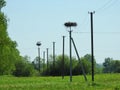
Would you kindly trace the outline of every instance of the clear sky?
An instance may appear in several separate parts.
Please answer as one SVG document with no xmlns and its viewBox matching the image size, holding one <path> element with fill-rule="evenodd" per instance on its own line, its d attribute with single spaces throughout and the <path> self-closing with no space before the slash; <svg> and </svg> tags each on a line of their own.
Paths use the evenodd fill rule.
<svg viewBox="0 0 120 90">
<path fill-rule="evenodd" d="M 120 60 L 120 0 L 6 0 L 7 4 L 2 10 L 7 16 L 10 20 L 8 24 L 8 32 L 11 39 L 17 41 L 18 45 L 18 48 L 22 56 L 27 55 L 31 57 L 31 61 L 38 55 L 36 43 L 37 41 L 41 41 L 42 45 L 41 46 L 41 57 L 43 53 L 43 51 L 46 51 L 46 48 L 49 48 L 49 54 L 52 54 L 52 41 L 56 42 L 56 54 L 58 55 L 62 53 L 62 36 L 65 35 L 66 37 L 65 41 L 66 41 L 65 49 L 65 53 L 69 56 L 69 36 L 68 29 L 64 27 L 64 23 L 69 21 L 73 22 L 77 22 L 78 26 L 76 28 L 72 28 L 73 30 L 72 37 L 73 37 L 77 47 L 80 57 L 84 56 L 85 54 L 89 54 L 91 53 L 90 30 L 90 16 L 87 12 L 95 11 L 94 18 L 94 55 L 97 63 L 102 63 L 106 57 L 111 57 L 111 58 Z M 77 56 L 76 55 L 73 48 L 73 56 Z"/>
</svg>

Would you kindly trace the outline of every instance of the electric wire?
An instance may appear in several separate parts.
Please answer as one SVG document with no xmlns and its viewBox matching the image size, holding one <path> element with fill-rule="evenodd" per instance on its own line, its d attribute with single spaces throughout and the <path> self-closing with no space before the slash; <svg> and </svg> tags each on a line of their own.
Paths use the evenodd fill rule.
<svg viewBox="0 0 120 90">
<path fill-rule="evenodd" d="M 89 19 L 88 20 L 88 15 L 86 14 L 84 18 L 83 19 L 83 20 L 80 24 L 80 29 L 84 28 L 88 23 Z"/>
<path fill-rule="evenodd" d="M 102 4 L 102 6 L 95 10 L 97 12 L 105 8 L 112 0 L 107 1 L 103 6 Z"/>
<path fill-rule="evenodd" d="M 114 5 L 116 5 L 114 4 L 120 1 L 118 0 L 110 0 L 108 1 L 99 8 L 95 10 L 95 12 L 99 12 L 102 11 L 102 13 L 105 9 L 106 10 Z"/>
<path fill-rule="evenodd" d="M 94 34 L 120 34 L 120 32 L 94 32 Z M 88 34 L 92 32 L 74 32 L 72 33 L 83 34 Z"/>
</svg>

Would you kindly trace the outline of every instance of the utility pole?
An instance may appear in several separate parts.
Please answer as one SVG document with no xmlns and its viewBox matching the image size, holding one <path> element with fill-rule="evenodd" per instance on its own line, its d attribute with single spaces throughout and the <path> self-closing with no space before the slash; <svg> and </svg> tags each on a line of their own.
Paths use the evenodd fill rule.
<svg viewBox="0 0 120 90">
<path fill-rule="evenodd" d="M 39 75 L 40 73 L 40 66 L 41 68 L 40 63 L 40 58 L 41 60 L 40 55 L 40 50 L 41 42 L 39 40 L 36 44 L 38 47 L 38 55 L 39 67 Z"/>
<path fill-rule="evenodd" d="M 72 45 L 71 44 L 73 43 L 75 51 L 77 55 L 79 62 L 81 65 L 82 71 L 86 82 L 87 80 L 87 79 L 83 66 L 81 61 L 80 63 L 80 59 L 76 46 L 72 37 L 72 32 L 71 27 L 73 27 L 77 26 L 77 23 L 73 22 L 68 22 L 64 24 L 65 26 L 70 28 L 69 33 L 69 41 L 70 39 L 69 43 L 70 47 L 69 45 L 70 49 L 70 82 L 72 82 Z M 64 41 L 64 40 L 63 39 L 63 41 Z"/>
<path fill-rule="evenodd" d="M 91 60 L 92 66 L 92 80 L 94 83 L 94 47 L 93 34 L 93 15 L 95 12 L 96 11 L 92 12 L 89 12 L 90 16 L 91 21 L 90 19 L 91 25 L 91 58 L 92 62 Z"/>
<path fill-rule="evenodd" d="M 41 62 L 40 58 L 41 60 L 40 55 L 40 48 L 38 46 L 38 53 L 39 65 L 39 72 L 40 74 L 41 68 L 40 69 L 41 66 Z"/>
<path fill-rule="evenodd" d="M 70 26 L 69 37 L 69 43 L 70 47 L 69 45 L 70 51 L 70 82 L 72 82 L 72 50 L 71 39 L 72 31 Z"/>
<path fill-rule="evenodd" d="M 63 25 L 66 25 L 64 26 L 70 28 L 69 33 L 69 43 L 70 55 L 70 82 L 72 82 L 72 41 L 71 40 L 72 36 L 72 32 L 71 27 L 76 27 L 77 25 L 77 23 L 75 22 L 67 22 Z"/>
<path fill-rule="evenodd" d="M 45 50 L 43 53 L 43 72 L 45 69 Z"/>
<path fill-rule="evenodd" d="M 49 49 L 47 47 L 47 75 L 49 72 L 49 68 L 48 70 L 49 66 L 49 63 L 48 58 L 49 60 L 48 55 L 48 51 Z"/>
<path fill-rule="evenodd" d="M 62 66 L 63 64 L 62 68 L 61 73 L 62 71 L 62 79 L 64 79 L 64 55 L 65 57 L 64 53 L 65 41 L 65 36 L 63 36 L 63 49 L 62 62 Z"/>
<path fill-rule="evenodd" d="M 53 42 L 53 76 L 55 73 L 55 42 Z"/>
</svg>

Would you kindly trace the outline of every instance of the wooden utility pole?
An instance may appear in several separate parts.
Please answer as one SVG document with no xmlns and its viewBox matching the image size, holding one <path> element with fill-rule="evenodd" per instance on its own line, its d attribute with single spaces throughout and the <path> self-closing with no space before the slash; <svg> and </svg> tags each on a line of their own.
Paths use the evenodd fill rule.
<svg viewBox="0 0 120 90">
<path fill-rule="evenodd" d="M 45 69 L 45 50 L 43 53 L 43 72 Z"/>
<path fill-rule="evenodd" d="M 93 14 L 96 12 L 89 12 L 90 16 L 91 21 L 90 19 L 91 25 L 91 57 L 92 69 L 92 81 L 94 81 L 94 47 L 93 34 Z"/>
<path fill-rule="evenodd" d="M 63 36 L 63 48 L 62 61 L 62 66 L 63 64 L 62 68 L 61 73 L 62 71 L 62 79 L 64 79 L 64 66 L 65 68 L 64 63 L 64 58 L 65 54 L 64 56 L 65 52 L 64 54 L 65 44 L 65 36 Z"/>
<path fill-rule="evenodd" d="M 70 82 L 72 82 L 72 44 L 71 46 L 72 42 L 72 39 L 71 41 L 72 36 L 72 32 L 71 27 L 76 27 L 77 25 L 77 23 L 75 22 L 67 22 L 63 25 L 65 25 L 65 27 L 69 27 L 70 28 L 69 33 L 69 42 L 70 54 Z"/>
<path fill-rule="evenodd" d="M 55 42 L 53 42 L 53 69 L 55 69 Z"/>
<path fill-rule="evenodd" d="M 48 51 L 49 49 L 47 47 L 47 75 L 49 72 L 49 60 Z"/>
</svg>

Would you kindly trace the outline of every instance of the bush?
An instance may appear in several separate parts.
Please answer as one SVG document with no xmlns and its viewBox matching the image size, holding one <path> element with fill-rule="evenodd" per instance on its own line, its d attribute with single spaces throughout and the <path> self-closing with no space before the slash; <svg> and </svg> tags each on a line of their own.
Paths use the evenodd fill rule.
<svg viewBox="0 0 120 90">
<path fill-rule="evenodd" d="M 24 76 L 25 77 L 34 75 L 35 71 L 33 65 L 27 62 L 25 62 L 22 60 L 18 61 L 15 65 L 15 69 L 16 68 L 14 72 L 13 73 L 14 76 L 19 76 L 17 77 Z"/>
</svg>

